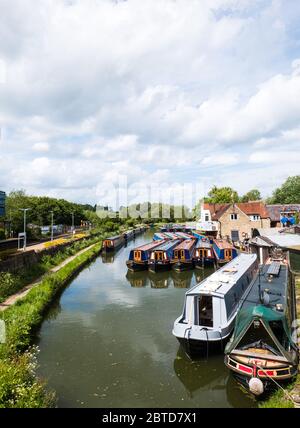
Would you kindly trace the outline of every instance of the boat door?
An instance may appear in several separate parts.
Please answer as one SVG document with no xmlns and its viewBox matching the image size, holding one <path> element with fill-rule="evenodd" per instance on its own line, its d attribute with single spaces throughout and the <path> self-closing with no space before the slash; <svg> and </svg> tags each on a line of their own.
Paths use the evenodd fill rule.
<svg viewBox="0 0 300 428">
<path fill-rule="evenodd" d="M 227 260 L 231 260 L 232 258 L 232 250 L 230 249 L 225 249 L 224 252 L 224 259 Z"/>
<path fill-rule="evenodd" d="M 158 261 L 162 261 L 163 259 L 163 251 L 158 251 L 156 252 L 155 253 L 155 260 Z"/>
<path fill-rule="evenodd" d="M 134 260 L 137 261 L 141 261 L 141 251 L 137 250 L 139 251 L 134 251 Z"/>
<path fill-rule="evenodd" d="M 180 258 L 181 260 L 185 260 L 185 250 L 181 250 L 180 254 Z"/>
</svg>

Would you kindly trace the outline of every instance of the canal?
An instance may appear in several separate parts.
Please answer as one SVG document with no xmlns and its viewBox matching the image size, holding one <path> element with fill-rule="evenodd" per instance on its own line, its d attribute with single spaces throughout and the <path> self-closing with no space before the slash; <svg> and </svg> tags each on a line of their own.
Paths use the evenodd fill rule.
<svg viewBox="0 0 300 428">
<path fill-rule="evenodd" d="M 153 233 L 147 232 L 113 255 L 106 257 L 99 257 L 77 276 L 53 305 L 44 321 L 37 338 L 37 343 L 40 349 L 38 356 L 38 375 L 47 380 L 50 388 L 55 390 L 58 395 L 58 407 L 256 407 L 255 401 L 241 389 L 232 378 L 224 365 L 222 354 L 197 361 L 190 361 L 181 350 L 177 341 L 171 332 L 174 320 L 181 314 L 185 291 L 213 271 L 193 271 L 180 274 L 171 273 L 151 274 L 146 273 L 128 274 L 125 262 L 132 247 L 151 241 Z"/>
</svg>

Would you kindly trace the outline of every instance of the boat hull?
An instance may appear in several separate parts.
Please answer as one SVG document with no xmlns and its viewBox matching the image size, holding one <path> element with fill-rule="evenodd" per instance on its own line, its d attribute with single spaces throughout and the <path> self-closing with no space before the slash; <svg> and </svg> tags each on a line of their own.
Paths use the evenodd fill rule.
<svg viewBox="0 0 300 428">
<path fill-rule="evenodd" d="M 152 263 L 151 262 L 148 264 L 148 268 L 150 272 L 162 272 L 171 270 L 171 264 L 169 263 L 158 263 L 160 262 Z"/>
<path fill-rule="evenodd" d="M 222 339 L 223 340 L 210 341 L 190 339 L 185 339 L 176 337 L 177 339 L 184 350 L 191 358 L 205 356 L 222 353 L 224 351 L 228 338 Z"/>
<path fill-rule="evenodd" d="M 263 384 L 263 394 L 271 390 L 276 389 L 276 383 L 283 384 L 290 382 L 298 373 L 298 365 L 292 366 L 287 364 L 286 366 L 280 365 L 276 367 L 276 365 L 271 368 L 265 368 L 262 370 L 258 367 L 256 367 L 252 364 L 247 364 L 241 363 L 233 358 L 229 355 L 226 355 L 224 361 L 226 366 L 231 372 L 234 378 L 245 388 L 249 391 L 249 382 L 251 378 L 255 377 L 261 380 Z M 232 366 L 236 365 L 236 367 Z"/>
<path fill-rule="evenodd" d="M 177 262 L 172 264 L 172 269 L 177 272 L 180 272 L 193 269 L 194 265 L 192 261 L 179 261 Z"/>
<path fill-rule="evenodd" d="M 212 258 L 206 258 L 202 259 L 195 259 L 194 261 L 194 265 L 196 269 L 200 269 L 204 267 L 211 266 L 215 265 L 214 264 L 214 259 Z"/>
<path fill-rule="evenodd" d="M 135 272 L 144 271 L 148 269 L 148 261 L 139 263 L 131 260 L 126 262 L 127 267 L 130 271 Z"/>
</svg>

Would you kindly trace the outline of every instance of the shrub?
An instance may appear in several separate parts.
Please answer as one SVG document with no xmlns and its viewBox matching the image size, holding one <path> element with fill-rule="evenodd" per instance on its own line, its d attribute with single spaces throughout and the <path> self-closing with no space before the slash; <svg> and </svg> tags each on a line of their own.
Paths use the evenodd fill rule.
<svg viewBox="0 0 300 428">
<path fill-rule="evenodd" d="M 6 237 L 4 229 L 0 228 L 0 240 L 4 240 Z"/>
<path fill-rule="evenodd" d="M 20 288 L 21 281 L 19 276 L 17 275 L 11 274 L 13 273 L 0 272 L 0 301 L 3 301 L 3 299 L 18 291 Z"/>
</svg>

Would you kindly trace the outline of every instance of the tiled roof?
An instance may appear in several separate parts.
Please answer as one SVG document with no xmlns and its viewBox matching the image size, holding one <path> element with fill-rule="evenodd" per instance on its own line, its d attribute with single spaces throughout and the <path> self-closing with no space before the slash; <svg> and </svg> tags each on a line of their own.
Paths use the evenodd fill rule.
<svg viewBox="0 0 300 428">
<path fill-rule="evenodd" d="M 264 203 L 259 201 L 258 202 L 236 203 L 235 205 L 242 211 L 247 215 L 258 215 L 262 218 L 269 218 L 269 213 Z M 209 210 L 211 214 L 213 220 L 218 220 L 226 211 L 232 204 L 229 203 L 225 204 L 216 204 L 204 203 L 204 209 Z"/>
</svg>

